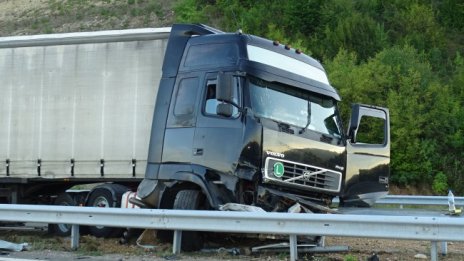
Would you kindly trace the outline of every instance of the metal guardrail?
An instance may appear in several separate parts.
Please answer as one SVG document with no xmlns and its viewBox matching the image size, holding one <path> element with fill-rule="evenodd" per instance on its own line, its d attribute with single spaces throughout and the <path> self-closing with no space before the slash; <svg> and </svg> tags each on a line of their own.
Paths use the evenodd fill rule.
<svg viewBox="0 0 464 261">
<path fill-rule="evenodd" d="M 389 195 L 384 198 L 378 199 L 375 204 L 378 205 L 392 204 L 395 205 L 448 205 L 448 196 L 420 196 L 398 195 Z M 460 207 L 464 206 L 464 197 L 455 197 L 455 206 Z"/>
<path fill-rule="evenodd" d="M 448 196 L 426 196 L 404 195 L 387 195 L 386 197 L 382 198 L 376 200 L 375 205 L 398 205 L 401 207 L 405 205 L 424 206 L 442 206 L 440 205 L 447 206 L 448 204 Z M 456 207 L 464 207 L 464 197 L 454 197 Z M 335 198 L 332 203 L 339 204 L 339 198 Z"/>
<path fill-rule="evenodd" d="M 289 235 L 290 241 L 290 260 L 297 260 L 297 235 L 308 235 L 402 239 L 432 241 L 432 261 L 437 259 L 437 241 L 464 241 L 464 217 L 439 216 L 435 217 L 407 216 L 357 215 L 312 214 L 290 213 L 233 212 L 145 209 L 127 209 L 61 206 L 45 206 L 0 204 L 0 221 L 59 223 L 72 224 L 72 247 L 77 249 L 79 234 L 78 225 L 97 225 L 101 226 L 175 230 L 173 248 L 174 253 L 180 253 L 181 231 L 204 231 L 246 233 L 276 234 Z"/>
</svg>

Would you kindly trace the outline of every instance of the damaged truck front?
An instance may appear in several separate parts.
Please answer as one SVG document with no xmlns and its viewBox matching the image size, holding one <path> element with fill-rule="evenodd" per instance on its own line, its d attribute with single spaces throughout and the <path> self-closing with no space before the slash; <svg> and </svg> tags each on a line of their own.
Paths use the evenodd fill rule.
<svg viewBox="0 0 464 261">
<path fill-rule="evenodd" d="M 347 132 L 343 130 L 338 104 L 340 100 L 339 94 L 330 84 L 325 71 L 319 62 L 295 49 L 260 37 L 239 33 L 225 33 L 203 25 L 173 25 L 166 52 L 153 120 L 146 175 L 138 188 L 138 199 L 132 201 L 138 205 L 151 208 L 204 209 L 218 209 L 220 205 L 231 202 L 262 207 L 265 211 L 284 211 L 297 202 L 315 211 L 323 211 L 337 195 L 342 206 L 368 206 L 388 192 L 389 165 L 390 159 L 389 114 L 385 108 L 356 104 L 352 107 L 351 119 Z"/>
</svg>

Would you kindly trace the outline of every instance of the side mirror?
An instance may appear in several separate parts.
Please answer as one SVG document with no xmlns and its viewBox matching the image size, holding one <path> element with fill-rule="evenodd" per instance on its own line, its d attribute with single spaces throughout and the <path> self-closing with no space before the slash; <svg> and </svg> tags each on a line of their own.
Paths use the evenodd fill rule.
<svg viewBox="0 0 464 261">
<path fill-rule="evenodd" d="M 217 100 L 228 103 L 233 103 L 233 83 L 234 81 L 233 74 L 229 73 L 219 72 L 217 77 L 216 98 Z"/>
</svg>

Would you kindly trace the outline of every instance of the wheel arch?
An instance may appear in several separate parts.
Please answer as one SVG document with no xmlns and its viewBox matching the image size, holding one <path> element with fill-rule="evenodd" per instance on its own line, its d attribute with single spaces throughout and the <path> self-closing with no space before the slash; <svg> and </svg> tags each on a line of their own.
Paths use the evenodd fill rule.
<svg viewBox="0 0 464 261">
<path fill-rule="evenodd" d="M 211 208 L 217 209 L 222 202 L 218 196 L 214 196 L 216 188 L 207 183 L 204 178 L 197 174 L 189 172 L 175 172 L 169 179 L 173 181 L 168 181 L 165 183 L 167 187 L 163 193 L 160 200 L 160 208 L 171 208 L 175 198 L 178 191 L 183 190 L 189 189 L 200 190 L 204 195 L 209 204 Z"/>
</svg>

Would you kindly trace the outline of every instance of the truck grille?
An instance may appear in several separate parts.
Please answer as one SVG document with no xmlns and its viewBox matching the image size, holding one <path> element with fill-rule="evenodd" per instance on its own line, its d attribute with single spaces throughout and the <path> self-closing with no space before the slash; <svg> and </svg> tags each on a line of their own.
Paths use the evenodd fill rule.
<svg viewBox="0 0 464 261">
<path fill-rule="evenodd" d="M 309 189 L 321 191 L 340 192 L 342 173 L 314 166 L 268 157 L 265 163 L 264 178 L 264 182 L 287 185 L 288 186 L 292 186 L 304 189 Z"/>
</svg>

